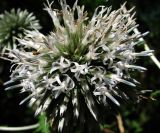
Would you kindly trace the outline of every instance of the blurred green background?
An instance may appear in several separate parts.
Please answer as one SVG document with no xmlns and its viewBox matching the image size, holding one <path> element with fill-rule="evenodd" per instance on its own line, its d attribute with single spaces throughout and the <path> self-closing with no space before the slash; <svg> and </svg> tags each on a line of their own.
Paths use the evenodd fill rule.
<svg viewBox="0 0 160 133">
<path fill-rule="evenodd" d="M 140 64 L 149 70 L 143 73 L 139 73 L 136 75 L 141 84 L 138 89 L 150 89 L 154 92 L 147 95 L 157 99 L 154 100 L 142 98 L 138 104 L 122 105 L 120 112 L 122 117 L 125 130 L 126 133 L 160 133 L 160 101 L 159 103 L 160 97 L 160 71 L 154 63 L 148 58 L 143 58 L 145 59 L 139 61 Z M 26 104 L 19 106 L 19 102 L 23 99 L 25 94 L 19 94 L 19 90 L 15 90 L 6 92 L 4 89 L 3 83 L 9 79 L 10 72 L 9 72 L 11 64 L 8 62 L 0 59 L 0 125 L 13 126 L 20 126 L 32 124 L 37 123 L 38 119 L 34 117 L 34 112 L 32 109 L 28 108 Z M 150 33 L 145 38 L 146 41 L 150 48 L 155 50 L 155 54 L 160 61 L 160 0 L 127 0 L 127 8 L 132 8 L 130 7 L 136 6 L 135 10 L 136 12 L 137 23 L 140 25 L 138 28 L 141 32 L 149 31 Z M 39 19 L 42 27 L 41 31 L 45 34 L 49 33 L 53 28 L 51 19 L 47 13 L 43 9 L 45 0 L 0 0 L 0 13 L 3 13 L 5 10 L 10 11 L 12 8 L 19 9 L 17 8 L 26 9 L 30 12 L 33 12 L 35 16 Z M 95 8 L 99 5 L 104 5 L 111 6 L 112 4 L 113 9 L 118 9 L 126 0 L 108 0 L 108 3 L 104 0 L 79 0 L 80 5 L 84 4 L 90 15 L 92 14 Z M 119 133 L 116 118 L 112 115 L 108 115 L 108 120 L 106 120 L 106 125 L 103 125 L 116 133 Z M 52 7 L 58 8 L 59 6 L 57 0 L 56 0 Z M 68 4 L 73 5 L 74 0 L 67 0 Z M 143 49 L 143 45 L 138 48 Z"/>
</svg>

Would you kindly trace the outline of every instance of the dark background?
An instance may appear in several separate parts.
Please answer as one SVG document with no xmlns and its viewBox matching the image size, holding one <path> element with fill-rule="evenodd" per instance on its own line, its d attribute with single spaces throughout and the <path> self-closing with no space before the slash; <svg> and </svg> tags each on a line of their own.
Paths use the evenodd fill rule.
<svg viewBox="0 0 160 133">
<path fill-rule="evenodd" d="M 149 70 L 145 72 L 137 74 L 137 77 L 141 83 L 140 89 L 152 89 L 153 93 L 149 95 L 154 97 L 157 100 L 142 99 L 139 104 L 135 105 L 136 104 L 130 105 L 123 105 L 121 111 L 120 111 L 122 116 L 125 129 L 127 133 L 160 133 L 160 101 L 159 103 L 160 95 L 159 87 L 160 85 L 160 71 L 154 63 L 148 58 L 144 58 L 138 62 L 140 65 L 144 66 Z M 15 126 L 21 126 L 26 125 L 33 124 L 38 120 L 34 116 L 34 111 L 26 106 L 26 104 L 19 106 L 19 102 L 24 98 L 24 94 L 19 94 L 19 90 L 7 91 L 9 92 L 4 91 L 3 82 L 8 81 L 10 73 L 9 72 L 10 66 L 10 62 L 0 60 L 0 121 L 0 125 Z M 149 31 L 151 33 L 145 37 L 145 39 L 150 48 L 155 50 L 155 54 L 160 61 L 160 58 L 160 13 L 160 0 L 127 0 L 127 8 L 132 8 L 130 7 L 136 6 L 135 10 L 136 14 L 137 22 L 140 26 L 138 27 L 141 32 Z M 49 33 L 53 28 L 51 19 L 47 13 L 43 10 L 44 6 L 45 0 L 0 0 L 0 13 L 2 13 L 6 10 L 9 11 L 13 8 L 18 9 L 16 8 L 26 9 L 30 12 L 33 12 L 35 16 L 39 19 L 42 27 L 41 31 L 45 34 Z M 126 0 L 109 0 L 106 3 L 105 0 L 79 0 L 80 5 L 84 4 L 90 15 L 92 14 L 95 8 L 99 5 L 103 4 L 108 6 L 112 5 L 113 9 L 118 9 Z M 116 119 L 114 117 L 113 120 L 106 123 L 106 127 L 107 127 L 116 132 L 118 132 Z M 72 5 L 74 2 L 74 0 L 68 0 L 68 4 Z M 59 6 L 55 0 L 54 7 L 58 8 Z M 143 45 L 138 47 L 143 50 Z"/>
</svg>

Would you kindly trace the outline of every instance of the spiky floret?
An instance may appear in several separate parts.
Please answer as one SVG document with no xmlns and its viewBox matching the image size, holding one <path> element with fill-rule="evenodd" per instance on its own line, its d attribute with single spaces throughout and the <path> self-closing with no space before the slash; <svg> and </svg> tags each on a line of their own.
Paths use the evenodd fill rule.
<svg viewBox="0 0 160 133">
<path fill-rule="evenodd" d="M 149 56 L 153 51 L 149 51 L 135 52 L 135 45 L 138 44 L 138 39 L 146 34 L 134 34 L 133 29 L 137 27 L 135 20 L 133 18 L 135 14 L 131 15 L 132 8 L 128 12 L 123 4 L 120 9 L 113 11 L 109 8 L 104 6 L 99 6 L 95 11 L 90 21 L 88 19 L 87 14 L 84 10 L 84 6 L 78 6 L 76 1 L 72 8 L 67 5 L 65 0 L 60 0 L 61 7 L 61 11 L 57 10 L 52 10 L 50 4 L 45 8 L 52 18 L 55 28 L 56 29 L 47 36 L 37 31 L 27 31 L 28 33 L 24 39 L 19 39 L 20 44 L 33 49 L 36 52 L 21 51 L 17 49 L 11 50 L 10 55 L 13 59 L 12 61 L 17 64 L 16 68 L 12 71 L 11 80 L 5 83 L 7 85 L 20 80 L 20 84 L 8 87 L 7 90 L 22 87 L 22 91 L 31 94 L 21 102 L 21 104 L 30 99 L 30 104 L 38 104 L 39 106 L 35 114 L 45 111 L 49 114 L 55 125 L 54 127 L 61 131 L 66 127 L 71 124 L 73 124 L 69 129 L 75 125 L 71 121 L 75 119 L 81 123 L 86 122 L 86 111 L 90 112 L 96 121 L 99 119 L 98 114 L 103 110 L 98 110 L 99 106 L 107 107 L 113 103 L 117 106 L 120 106 L 119 99 L 129 99 L 130 97 L 129 93 L 122 91 L 119 87 L 119 83 L 123 83 L 132 87 L 135 87 L 138 82 L 130 76 L 131 72 L 130 69 L 143 71 L 147 69 L 143 67 L 134 65 L 137 58 L 141 56 Z M 62 14 L 62 19 L 59 19 L 59 14 Z"/>
<path fill-rule="evenodd" d="M 16 47 L 16 38 L 21 38 L 25 36 L 25 30 L 31 30 L 40 29 L 41 28 L 39 24 L 39 22 L 33 14 L 28 12 L 27 10 L 21 11 L 23 10 L 17 9 L 18 10 L 12 9 L 10 12 L 6 11 L 2 14 L 0 16 L 0 50 L 7 48 L 11 49 Z"/>
</svg>

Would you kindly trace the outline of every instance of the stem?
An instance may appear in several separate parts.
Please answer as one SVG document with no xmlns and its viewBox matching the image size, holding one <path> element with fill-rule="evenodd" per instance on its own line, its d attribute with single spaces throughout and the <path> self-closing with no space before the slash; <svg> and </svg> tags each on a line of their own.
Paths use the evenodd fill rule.
<svg viewBox="0 0 160 133">
<path fill-rule="evenodd" d="M 156 64 L 156 65 L 160 70 L 160 63 L 154 54 L 153 53 L 150 57 L 152 61 Z M 145 42 L 144 47 L 144 48 L 146 51 L 150 50 L 149 46 L 148 46 L 142 37 L 138 40 Z M 134 31 L 136 34 L 140 34 L 140 33 L 136 27 L 134 30 Z"/>
<path fill-rule="evenodd" d="M 10 127 L 0 126 L 0 131 L 12 131 L 10 132 L 17 131 L 22 131 L 31 130 L 37 128 L 38 128 L 39 124 L 39 123 L 31 125 L 27 126 L 15 127 Z"/>
<path fill-rule="evenodd" d="M 159 69 L 160 69 L 160 63 L 156 57 L 154 57 L 156 56 L 152 54 L 150 58 L 151 58 L 154 63 L 156 64 Z M 145 51 L 146 50 L 150 50 L 150 49 L 147 44 L 144 44 Z"/>
<path fill-rule="evenodd" d="M 120 133 L 125 133 L 125 129 L 123 125 L 123 122 L 122 117 L 119 113 L 116 117 L 117 119 L 118 126 Z"/>
</svg>

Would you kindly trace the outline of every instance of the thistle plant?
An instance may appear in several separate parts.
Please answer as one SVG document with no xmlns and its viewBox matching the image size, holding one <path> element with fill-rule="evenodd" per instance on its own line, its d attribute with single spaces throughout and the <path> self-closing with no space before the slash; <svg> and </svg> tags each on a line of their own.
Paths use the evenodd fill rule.
<svg viewBox="0 0 160 133">
<path fill-rule="evenodd" d="M 134 13 L 132 14 L 133 9 L 127 10 L 123 4 L 118 10 L 111 11 L 110 7 L 98 6 L 90 20 L 87 16 L 87 12 L 84 10 L 84 6 L 81 7 L 77 5 L 77 0 L 72 8 L 67 4 L 65 0 L 60 0 L 61 10 L 53 9 L 51 8 L 51 4 L 48 4 L 45 9 L 51 17 L 55 28 L 56 29 L 47 36 L 37 31 L 26 31 L 27 33 L 23 39 L 18 39 L 19 43 L 25 47 L 32 49 L 32 51 L 28 51 L 16 49 L 10 50 L 9 55 L 14 64 L 10 80 L 4 84 L 10 86 L 5 89 L 7 90 L 21 88 L 21 92 L 30 94 L 20 104 L 29 101 L 30 105 L 38 105 L 35 115 L 45 111 L 48 115 L 48 119 L 52 121 L 54 130 L 61 132 L 67 132 L 67 127 L 70 132 L 80 123 L 91 123 L 88 121 L 88 117 L 92 117 L 95 121 L 99 121 L 102 116 L 103 109 L 114 109 L 115 106 L 120 107 L 122 100 L 129 100 L 133 94 L 136 98 L 142 92 L 134 93 L 136 89 L 135 87 L 139 82 L 131 76 L 134 71 L 143 71 L 147 69 L 136 65 L 136 60 L 143 56 L 150 56 L 153 52 L 152 50 L 146 51 L 136 52 L 135 47 L 139 42 L 139 38 L 144 36 L 147 34 L 135 34 L 133 30 L 137 27 L 134 17 Z M 125 90 L 119 85 L 123 84 L 133 88 L 131 89 Z"/>
<path fill-rule="evenodd" d="M 6 50 L 4 49 L 9 49 L 16 48 L 17 46 L 16 42 L 16 38 L 23 38 L 25 35 L 25 30 L 33 30 L 37 29 L 37 30 L 41 28 L 39 24 L 39 22 L 33 14 L 28 12 L 27 10 L 21 11 L 23 10 L 17 9 L 18 10 L 12 9 L 10 12 L 6 11 L 2 14 L 0 16 L 0 48 L 1 52 L 4 51 Z"/>
</svg>

